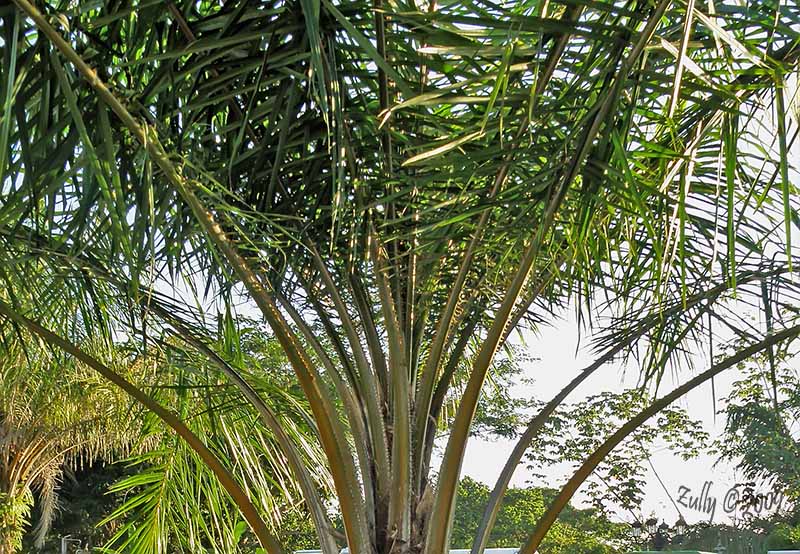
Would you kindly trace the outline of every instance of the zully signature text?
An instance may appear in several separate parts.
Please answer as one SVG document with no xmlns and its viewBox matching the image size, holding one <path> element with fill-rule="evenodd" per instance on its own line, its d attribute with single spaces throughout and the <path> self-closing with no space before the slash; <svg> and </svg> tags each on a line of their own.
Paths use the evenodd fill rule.
<svg viewBox="0 0 800 554">
<path fill-rule="evenodd" d="M 782 507 L 785 499 L 782 492 L 771 491 L 764 493 L 745 493 L 737 485 L 727 490 L 721 502 L 722 510 L 727 514 L 754 517 L 768 512 L 779 511 Z M 676 502 L 683 507 L 708 515 L 709 521 L 713 521 L 718 505 L 718 498 L 710 493 L 714 482 L 706 480 L 698 493 L 689 487 L 683 485 L 679 486 Z"/>
</svg>

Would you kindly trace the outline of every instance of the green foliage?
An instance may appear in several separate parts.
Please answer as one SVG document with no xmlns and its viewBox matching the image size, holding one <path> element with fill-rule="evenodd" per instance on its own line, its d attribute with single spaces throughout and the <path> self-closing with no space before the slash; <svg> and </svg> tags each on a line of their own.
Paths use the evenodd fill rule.
<svg viewBox="0 0 800 554">
<path fill-rule="evenodd" d="M 109 488 L 109 492 L 126 498 L 100 525 L 117 522 L 117 531 L 105 547 L 117 551 L 134 554 L 164 554 L 172 552 L 203 552 L 236 553 L 254 547 L 255 541 L 233 503 L 209 469 L 187 444 L 167 431 L 160 421 L 148 414 L 143 414 L 144 423 L 140 438 L 144 451 L 126 461 L 130 474 Z M 178 413 L 191 429 L 228 464 L 235 477 L 244 484 L 275 530 L 283 530 L 284 520 L 297 521 L 297 504 L 302 504 L 301 492 L 273 435 L 259 424 L 258 416 L 237 390 L 226 382 L 218 369 L 195 350 L 173 340 L 150 350 L 148 360 L 159 371 L 147 381 L 155 398 Z M 240 327 L 230 316 L 219 325 L 218 349 L 234 364 L 241 369 L 261 397 L 279 417 L 281 427 L 302 450 L 307 465 L 319 467 L 313 476 L 321 494 L 327 495 L 331 485 L 308 423 L 307 409 L 286 369 L 286 359 L 258 323 L 242 318 Z M 301 535 L 296 542 L 309 541 Z"/>
<path fill-rule="evenodd" d="M 29 522 L 33 499 L 29 488 L 22 491 L 13 493 L 0 492 L 0 550 L 4 553 L 12 553 L 21 548 L 23 535 Z"/>
<path fill-rule="evenodd" d="M 726 548 L 726 554 L 747 554 L 765 552 L 770 548 L 767 546 L 768 540 L 762 530 L 740 525 L 710 524 L 706 522 L 700 522 L 688 526 L 686 534 L 678 545 L 670 545 L 669 550 L 696 550 L 708 552 L 714 552 L 721 543 Z"/>
<path fill-rule="evenodd" d="M 530 384 L 534 381 L 525 376 L 525 365 L 531 361 L 530 355 L 526 353 L 522 347 L 509 346 L 504 353 L 497 358 L 491 368 L 481 397 L 478 404 L 474 422 L 470 431 L 473 436 L 479 436 L 491 440 L 501 437 L 507 439 L 514 439 L 527 421 L 529 412 L 534 403 L 528 399 L 515 396 L 513 390 L 516 386 Z M 457 380 L 453 386 L 453 391 L 447 403 L 456 405 L 462 389 Z M 464 363 L 454 379 L 463 379 L 468 375 L 469 363 Z M 445 413 L 444 422 L 445 428 L 449 422 Z"/>
<path fill-rule="evenodd" d="M 610 554 L 624 551 L 628 545 L 626 541 L 629 532 L 627 523 L 611 523 L 604 513 L 593 509 L 578 509 L 570 506 L 563 512 L 539 550 L 543 554 L 558 554 L 571 551 L 576 554 Z M 518 548 L 524 543 L 530 530 L 535 524 L 556 492 L 550 489 L 534 488 L 512 488 L 507 491 L 488 545 L 490 547 Z M 458 503 L 451 540 L 453 548 L 470 548 L 485 507 L 490 491 L 487 486 L 468 477 L 460 480 L 458 492 Z"/>
<path fill-rule="evenodd" d="M 0 489 L 3 493 L 4 521 L 7 529 L 19 528 L 14 533 L 30 532 L 32 544 L 42 547 L 57 511 L 59 486 L 66 472 L 99 458 L 108 458 L 129 452 L 137 438 L 135 429 L 123 424 L 131 413 L 129 401 L 118 389 L 81 364 L 56 352 L 50 351 L 24 333 L 14 333 L 0 339 Z M 136 374 L 139 368 L 117 352 L 108 362 L 119 366 L 123 372 Z M 35 493 L 36 499 L 36 525 L 30 529 L 27 525 Z M 85 346 L 99 354 L 106 353 L 102 343 L 87 341 Z M 20 535 L 12 541 L 19 544 Z"/>
<path fill-rule="evenodd" d="M 319 549 L 319 540 L 310 515 L 303 505 L 297 506 L 286 506 L 281 515 L 281 520 L 276 529 L 276 533 L 282 543 L 288 552 L 305 549 Z M 342 529 L 341 518 L 339 515 L 334 514 L 331 521 L 338 530 Z"/>
<path fill-rule="evenodd" d="M 98 463 L 77 471 L 61 484 L 60 508 L 43 548 L 45 552 L 58 550 L 61 536 L 70 535 L 85 542 L 90 541 L 98 550 L 111 552 L 109 540 L 120 531 L 128 538 L 132 527 L 143 534 L 148 522 L 143 514 L 130 513 L 130 504 L 143 500 L 145 491 L 142 483 L 152 476 L 163 475 L 163 468 L 152 468 L 146 463 L 147 455 L 142 455 L 126 463 L 106 464 Z M 276 525 L 276 533 L 288 551 L 303 549 L 317 549 L 319 545 L 312 519 L 303 505 L 280 504 L 280 520 Z M 235 513 L 231 515 L 237 522 L 231 532 L 232 537 L 239 537 L 236 552 L 256 552 L 255 539 Z M 186 534 L 191 533 L 191 520 L 173 515 L 162 519 L 162 523 L 177 533 Z M 181 494 L 177 499 L 161 498 L 162 507 L 186 501 L 186 490 L 175 491 L 172 483 L 162 480 L 162 494 Z M 184 551 L 180 535 L 175 541 L 172 533 L 159 533 L 169 542 L 163 546 L 165 552 L 172 553 Z M 201 506 L 191 505 L 201 511 L 196 519 L 202 518 L 211 521 L 207 502 Z M 159 513 L 150 506 L 145 512 L 152 516 Z M 146 543 L 143 536 L 133 542 L 140 544 Z M 194 490 L 200 491 L 198 484 L 192 483 Z M 334 518 L 338 528 L 342 523 Z M 33 545 L 28 541 L 28 548 L 33 549 Z M 200 552 L 199 547 L 191 552 Z"/>
<path fill-rule="evenodd" d="M 742 377 L 734 383 L 722 413 L 726 416 L 725 433 L 715 444 L 720 458 L 734 464 L 743 477 L 741 501 L 744 507 L 755 507 L 760 501 L 760 495 L 767 491 L 786 498 L 782 511 L 764 514 L 753 509 L 745 510 L 747 525 L 765 535 L 765 548 L 775 550 L 800 548 L 800 442 L 797 438 L 797 432 L 800 427 L 800 378 L 794 365 L 798 353 L 783 349 L 757 357 L 738 366 Z"/>
<path fill-rule="evenodd" d="M 696 455 L 708 444 L 708 434 L 704 431 L 700 422 L 691 419 L 684 409 L 674 405 L 663 410 L 649 422 L 639 427 L 603 461 L 587 481 L 584 490 L 598 509 L 617 507 L 634 510 L 641 503 L 648 455 L 656 446 L 666 447 L 686 459 Z M 533 442 L 526 456 L 535 477 L 544 478 L 542 470 L 564 462 L 575 464 L 582 462 L 587 452 L 591 452 L 622 424 L 652 402 L 651 396 L 641 389 L 631 389 L 620 393 L 603 392 L 574 404 L 565 404 L 556 411 L 547 422 L 542 432 Z"/>
<path fill-rule="evenodd" d="M 726 422 L 725 434 L 717 444 L 721 458 L 734 462 L 747 480 L 770 487 L 777 492 L 781 492 L 791 499 L 800 498 L 800 445 L 796 433 L 800 426 L 800 378 L 792 363 L 796 355 L 780 352 L 777 357 L 774 382 L 765 356 L 739 367 L 744 377 L 734 383 L 725 408 Z"/>
<path fill-rule="evenodd" d="M 800 546 L 800 523 L 793 524 L 782 522 L 776 525 L 769 533 L 765 545 L 770 550 L 797 550 Z"/>
<path fill-rule="evenodd" d="M 265 473 L 236 442 L 255 434 L 258 447 L 269 452 L 270 434 L 250 410 L 235 422 L 199 415 L 241 399 L 247 388 L 229 372 L 207 384 L 189 373 L 219 356 L 266 393 L 228 320 L 222 323 L 222 340 L 206 340 L 219 315 L 240 299 L 257 304 L 289 362 L 312 414 L 313 462 L 299 436 L 283 443 L 273 465 L 301 452 L 301 469 L 330 469 L 353 554 L 417 548 L 436 554 L 444 550 L 458 476 L 475 414 L 510 434 L 505 414 L 478 408 L 496 356 L 513 328 L 551 323 L 570 301 L 591 321 L 611 313 L 595 346 L 604 354 L 641 355 L 642 381 L 657 383 L 684 351 L 706 338 L 708 313 L 737 330 L 741 310 L 727 296 L 732 286 L 741 301 L 761 296 L 752 284 L 768 273 L 780 294 L 797 294 L 790 243 L 797 194 L 787 178 L 794 166 L 788 152 L 796 123 L 780 98 L 774 120 L 766 108 L 791 80 L 800 56 L 797 6 L 774 1 L 685 3 L 664 0 L 464 2 L 265 0 L 150 2 L 38 2 L 2 5 L 2 118 L 0 133 L 0 300 L 8 318 L 24 314 L 78 345 L 88 336 L 102 337 L 107 346 L 127 344 L 142 360 L 174 339 L 175 323 L 195 328 L 207 347 L 186 364 L 164 355 L 169 379 L 155 374 L 141 387 L 176 387 L 165 401 L 196 427 L 257 504 L 263 519 L 274 520 L 267 487 L 246 487 Z M 241 527 L 221 499 L 201 497 L 215 513 L 193 528 L 200 545 L 213 534 L 229 549 Z M 439 471 L 432 467 L 435 431 L 447 429 L 450 437 Z M 321 520 L 317 487 L 300 478 L 307 506 Z M 161 482 L 171 460 L 162 444 L 150 479 Z M 179 451 L 184 477 L 198 467 L 192 453 Z M 239 392 L 216 403 L 211 387 L 225 397 L 233 380 Z M 779 148 L 764 147 L 764 135 L 779 137 Z M 417 510 L 417 504 L 433 496 L 433 510 Z M 636 472 L 617 476 L 622 483 L 635 484 Z M 158 505 L 152 488 L 141 506 Z M 262 532 L 263 547 L 281 550 Z M 152 533 L 142 532 L 144 543 L 159 544 Z M 332 535 L 322 521 L 318 530 L 323 540 Z"/>
</svg>

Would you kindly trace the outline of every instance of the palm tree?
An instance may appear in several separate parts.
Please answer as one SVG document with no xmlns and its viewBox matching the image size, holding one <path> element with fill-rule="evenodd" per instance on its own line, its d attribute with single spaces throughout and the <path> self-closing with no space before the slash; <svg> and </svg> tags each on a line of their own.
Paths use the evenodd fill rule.
<svg viewBox="0 0 800 554">
<path fill-rule="evenodd" d="M 459 474 L 477 403 L 497 352 L 516 328 L 552 323 L 563 305 L 580 305 L 581 315 L 600 325 L 597 362 L 585 369 L 529 423 L 494 490 L 473 550 L 482 550 L 512 472 L 547 417 L 584 379 L 613 359 L 635 354 L 654 401 L 589 456 L 538 523 L 521 551 L 531 554 L 582 481 L 623 437 L 672 401 L 720 372 L 799 333 L 785 307 L 794 302 L 792 227 L 796 221 L 789 152 L 797 136 L 791 75 L 797 65 L 800 9 L 774 2 L 635 0 L 489 2 L 333 2 L 329 0 L 72 4 L 18 0 L 3 9 L 4 115 L 0 129 L 3 202 L 0 217 L 7 285 L 0 313 L 100 371 L 169 423 L 209 463 L 268 552 L 283 551 L 239 479 L 177 417 L 75 345 L 73 312 L 80 309 L 80 324 L 147 339 L 154 332 L 184 336 L 195 309 L 179 301 L 181 288 L 202 288 L 232 303 L 242 296 L 260 311 L 287 358 L 310 407 L 318 441 L 327 458 L 351 553 L 445 552 Z M 686 369 L 682 355 L 719 328 L 743 337 L 747 346 L 692 378 L 683 377 L 671 392 L 654 397 L 668 368 Z M 291 440 L 281 450 L 302 489 L 326 554 L 337 548 L 322 499 Z M 195 346 L 258 408 L 264 427 L 276 427 L 238 362 L 226 360 L 202 341 Z M 741 306 L 751 303 L 767 315 L 765 329 L 747 328 Z M 440 466 L 432 468 L 434 440 L 444 430 L 448 439 Z M 153 291 L 172 294 L 169 307 Z"/>
<path fill-rule="evenodd" d="M 126 552 L 160 552 L 165 544 L 195 552 L 204 544 L 213 544 L 216 552 L 238 552 L 237 547 L 247 527 L 236 515 L 237 509 L 193 450 L 174 436 L 150 413 L 134 409 L 124 393 L 90 368 L 56 352 L 52 353 L 24 335 L 4 336 L 0 372 L 0 532 L 0 553 L 18 552 L 30 518 L 35 492 L 38 496 L 39 521 L 33 530 L 33 546 L 42 548 L 58 508 L 58 489 L 64 473 L 90 463 L 122 461 L 140 470 L 115 484 L 110 491 L 125 495 L 125 501 L 101 523 L 118 522 L 111 543 Z M 280 451 L 282 442 L 290 440 L 300 448 L 305 465 L 322 464 L 321 453 L 314 443 L 308 425 L 308 410 L 292 383 L 287 383 L 280 354 L 259 338 L 262 330 L 255 326 L 235 336 L 253 343 L 243 345 L 220 340 L 218 351 L 247 362 L 249 380 L 279 424 L 280 435 L 253 426 L 258 417 L 236 388 L 225 382 L 216 367 L 184 344 L 172 341 L 151 345 L 145 357 L 120 345 L 110 350 L 104 343 L 84 343 L 81 347 L 151 393 L 152 397 L 181 415 L 187 426 L 227 463 L 230 472 L 250 485 L 252 497 L 271 516 L 270 529 L 280 528 L 283 516 L 302 500 L 302 492 L 293 478 Z M 322 494 L 331 490 L 328 473 L 323 469 L 314 474 L 314 488 Z M 220 327 L 227 337 L 234 322 L 229 319 Z M 247 351 L 260 346 L 257 357 Z"/>
<path fill-rule="evenodd" d="M 0 552 L 7 554 L 18 552 L 33 507 L 34 493 L 38 496 L 39 518 L 34 530 L 34 545 L 41 548 L 57 510 L 57 496 L 59 485 L 66 470 L 100 457 L 107 458 L 127 452 L 134 439 L 129 427 L 123 425 L 129 403 L 118 389 L 89 369 L 78 365 L 71 359 L 39 349 L 23 351 L 18 348 L 3 349 L 0 361 L 0 456 Z"/>
<path fill-rule="evenodd" d="M 266 516 L 270 530 L 282 536 L 287 517 L 302 510 L 303 488 L 293 478 L 282 451 L 283 444 L 289 441 L 298 448 L 303 465 L 320 467 L 310 484 L 317 493 L 328 497 L 332 488 L 322 453 L 313 439 L 308 410 L 296 386 L 287 379 L 286 363 L 279 350 L 263 339 L 263 328 L 240 320 L 237 326 L 228 316 L 220 326 L 220 340 L 212 344 L 228 359 L 241 361 L 247 378 L 277 423 L 277 433 L 259 425 L 259 415 L 224 377 L 216 366 L 185 343 L 171 340 L 151 345 L 146 361 L 151 370 L 151 374 L 138 376 L 137 382 L 161 404 L 174 410 L 192 431 L 225 463 L 229 471 L 241 482 L 246 483 L 251 498 Z M 247 534 L 247 525 L 211 471 L 185 442 L 168 431 L 158 419 L 145 412 L 136 419 L 137 452 L 123 462 L 130 465 L 131 474 L 113 485 L 109 491 L 124 496 L 124 501 L 100 523 L 114 523 L 116 531 L 106 546 L 130 554 L 147 554 L 168 551 L 235 553 L 243 546 L 255 542 L 255 537 Z"/>
</svg>

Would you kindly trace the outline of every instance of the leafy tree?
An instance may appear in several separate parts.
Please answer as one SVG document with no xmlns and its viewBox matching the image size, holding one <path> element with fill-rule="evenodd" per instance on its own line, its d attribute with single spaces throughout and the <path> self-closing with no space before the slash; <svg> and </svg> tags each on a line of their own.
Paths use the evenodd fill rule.
<svg viewBox="0 0 800 554">
<path fill-rule="evenodd" d="M 585 491 L 598 509 L 617 508 L 632 510 L 640 507 L 645 479 L 646 465 L 649 454 L 655 446 L 665 446 L 685 459 L 695 456 L 708 445 L 708 436 L 700 422 L 692 420 L 684 410 L 676 406 L 668 406 L 649 422 L 638 427 L 611 453 L 598 466 L 587 482 Z M 535 477 L 544 478 L 542 470 L 559 463 L 580 464 L 587 453 L 593 451 L 612 433 L 652 401 L 649 395 L 641 389 L 632 389 L 619 393 L 604 392 L 574 404 L 566 404 L 554 412 L 532 444 L 526 458 Z"/>
<path fill-rule="evenodd" d="M 490 373 L 487 377 L 487 382 L 477 405 L 474 421 L 470 431 L 473 436 L 480 436 L 485 439 L 494 440 L 498 438 L 512 439 L 517 437 L 527 422 L 527 417 L 534 405 L 534 401 L 515 395 L 513 390 L 516 386 L 533 384 L 534 380 L 525 376 L 525 364 L 530 362 L 531 358 L 522 347 L 509 345 L 494 363 Z M 464 383 L 452 383 L 453 391 L 443 408 L 443 417 L 446 429 L 449 419 L 448 414 L 454 414 Z"/>
<path fill-rule="evenodd" d="M 785 350 L 779 350 L 756 358 L 752 361 L 741 365 L 742 378 L 734 383 L 723 412 L 726 418 L 725 434 L 716 442 L 721 459 L 734 463 L 744 479 L 740 486 L 740 508 L 747 526 L 766 535 L 766 547 L 770 549 L 794 549 L 800 546 L 800 508 L 797 501 L 800 496 L 800 443 L 797 438 L 797 431 L 800 420 L 800 378 L 792 363 L 797 353 Z M 762 511 L 766 493 L 770 495 L 769 503 L 773 504 L 772 498 L 783 498 L 781 510 Z"/>
<path fill-rule="evenodd" d="M 597 342 L 598 358 L 530 421 L 492 491 L 474 546 L 484 546 L 511 474 L 548 416 L 584 379 L 614 358 L 637 353 L 643 382 L 656 382 L 708 331 L 707 316 L 738 331 L 748 345 L 693 378 L 677 371 L 680 384 L 633 416 L 591 454 L 553 500 L 523 544 L 522 554 L 533 554 L 576 489 L 617 444 L 678 397 L 736 363 L 800 333 L 789 314 L 769 328 L 744 334 L 736 302 L 760 298 L 759 283 L 769 280 L 772 306 L 797 292 L 791 243 L 795 196 L 789 178 L 793 122 L 785 90 L 798 61 L 798 8 L 773 2 L 637 0 L 428 3 L 329 0 L 73 4 L 17 0 L 3 7 L 3 118 L 0 127 L 2 290 L 0 312 L 7 324 L 23 327 L 90 366 L 156 414 L 182 438 L 229 494 L 262 546 L 272 554 L 283 551 L 246 477 L 233 473 L 221 453 L 146 392 L 79 347 L 85 333 L 136 341 L 141 351 L 198 326 L 197 336 L 208 336 L 207 301 L 216 313 L 243 298 L 259 310 L 282 349 L 306 401 L 331 476 L 351 553 L 443 553 L 447 548 L 460 470 L 475 414 L 498 352 L 514 328 L 552 322 L 570 301 L 591 321 L 610 313 Z M 287 439 L 279 448 L 301 489 L 325 554 L 338 550 L 323 496 L 313 484 L 318 466 L 304 464 L 301 447 Z M 259 426 L 278 434 L 276 423 L 242 365 L 202 341 L 191 348 L 215 365 L 259 413 Z M 447 445 L 438 469 L 432 467 L 434 437 L 446 431 Z M 778 139 L 775 147 L 763 148 L 764 135 Z M 457 408 L 450 418 L 444 408 L 449 399 Z"/>
<path fill-rule="evenodd" d="M 679 545 L 669 547 L 674 550 L 696 550 L 710 552 L 717 548 L 721 544 L 726 547 L 726 552 L 733 554 L 748 554 L 752 552 L 764 552 L 771 549 L 763 533 L 745 526 L 738 525 L 712 524 L 708 522 L 700 522 L 689 526 Z"/>
<path fill-rule="evenodd" d="M 130 403 L 119 390 L 93 372 L 58 353 L 52 354 L 43 348 L 29 348 L 25 351 L 13 347 L 0 349 L 0 553 L 12 554 L 21 548 L 24 533 L 29 530 L 35 499 L 38 510 L 38 521 L 32 529 L 34 547 L 42 547 L 58 508 L 58 490 L 65 473 L 97 458 L 124 454 L 135 440 L 135 434 L 124 424 Z"/>
<path fill-rule="evenodd" d="M 611 523 L 603 512 L 592 509 L 577 509 L 569 506 L 563 512 L 539 550 L 543 554 L 570 552 L 578 554 L 604 554 L 623 551 L 628 546 L 629 526 L 624 523 Z M 487 547 L 497 547 L 516 548 L 525 541 L 529 529 L 534 526 L 557 491 L 551 489 L 510 487 L 504 499 Z M 458 508 L 455 518 L 452 535 L 452 548 L 471 548 L 490 493 L 489 487 L 466 476 L 459 484 Z"/>
<path fill-rule="evenodd" d="M 792 500 L 800 498 L 800 443 L 797 439 L 797 430 L 800 423 L 800 377 L 791 362 L 795 356 L 779 352 L 773 367 L 763 356 L 741 366 L 743 378 L 734 383 L 725 408 L 726 424 L 725 432 L 718 444 L 720 456 L 724 459 L 735 463 L 745 479 L 753 483 L 764 484 Z M 758 498 L 747 498 L 743 494 L 745 501 L 756 501 Z"/>
<path fill-rule="evenodd" d="M 311 484 L 315 493 L 328 496 L 333 488 L 308 422 L 308 409 L 293 381 L 287 378 L 287 362 L 257 322 L 244 318 L 235 322 L 229 314 L 219 320 L 216 349 L 222 356 L 239 367 L 274 419 L 279 430 L 259 427 L 259 415 L 236 388 L 226 382 L 219 366 L 227 363 L 221 357 L 213 364 L 188 344 L 173 340 L 150 348 L 148 360 L 159 372 L 146 382 L 153 398 L 174 410 L 194 433 L 224 461 L 236 479 L 249 485 L 251 497 L 269 514 L 268 526 L 289 546 L 309 545 L 308 528 L 313 529 L 313 520 L 303 502 L 303 491 L 288 468 L 281 450 L 282 442 L 290 440 L 301 449 L 303 464 L 319 467 Z M 108 492 L 125 498 L 99 525 L 115 524 L 116 530 L 105 547 L 132 554 L 159 553 L 169 546 L 167 552 L 234 552 L 255 550 L 257 541 L 212 472 L 186 443 L 170 433 L 159 420 L 146 412 L 142 417 L 140 440 L 145 449 L 123 462 L 130 467 L 127 475 L 109 488 Z"/>
<path fill-rule="evenodd" d="M 193 450 L 173 435 L 149 412 L 132 409 L 128 398 L 91 369 L 43 350 L 19 350 L 19 336 L 8 336 L 3 342 L 12 349 L 3 351 L 0 400 L 3 417 L 1 490 L 12 492 L 4 503 L 3 552 L 19 549 L 33 502 L 32 490 L 40 493 L 37 508 L 42 513 L 30 545 L 38 549 L 44 546 L 50 525 L 58 510 L 57 494 L 63 476 L 95 462 L 131 457 L 124 461 L 121 479 L 109 487 L 98 486 L 87 496 L 106 509 L 102 511 L 88 503 L 86 508 L 96 519 L 79 522 L 75 538 L 92 539 L 95 546 L 110 538 L 109 546 L 130 553 L 159 552 L 169 544 L 169 552 L 194 551 L 206 546 L 217 552 L 235 551 L 256 539 L 247 535 L 247 524 L 239 519 L 237 508 Z M 275 529 L 283 529 L 285 519 L 292 523 L 303 512 L 302 494 L 280 454 L 279 438 L 254 426 L 259 416 L 235 388 L 224 381 L 218 367 L 176 340 L 150 346 L 147 356 L 125 356 L 132 352 L 102 344 L 84 346 L 135 382 L 142 383 L 161 404 L 177 411 L 193 432 L 231 464 L 231 473 L 251 484 L 254 498 L 274 516 L 269 523 Z M 280 373 L 285 364 L 279 349 L 259 348 L 254 357 L 238 343 L 226 342 L 225 337 L 239 339 L 259 332 L 257 328 L 247 326 L 240 335 L 220 333 L 218 349 L 225 356 L 247 365 L 250 381 L 279 423 L 282 435 L 302 447 L 307 464 L 321 464 L 320 455 L 307 424 L 307 406 Z M 323 466 L 314 476 L 320 492 L 330 491 L 329 477 Z M 111 504 L 97 498 L 109 493 L 118 501 Z M 235 324 L 229 319 L 220 323 L 221 330 Z M 91 531 L 94 523 L 105 530 L 99 534 Z"/>
</svg>

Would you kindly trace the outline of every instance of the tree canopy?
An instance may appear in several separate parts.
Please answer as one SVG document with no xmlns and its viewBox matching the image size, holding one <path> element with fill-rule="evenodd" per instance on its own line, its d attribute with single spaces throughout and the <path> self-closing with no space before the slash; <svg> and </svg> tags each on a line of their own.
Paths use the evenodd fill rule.
<svg viewBox="0 0 800 554">
<path fill-rule="evenodd" d="M 491 496 L 474 548 L 481 551 L 513 470 L 547 417 L 586 377 L 617 356 L 637 354 L 643 383 L 658 388 L 672 363 L 680 385 L 640 410 L 595 450 L 553 500 L 522 548 L 532 554 L 577 487 L 621 440 L 682 394 L 736 363 L 800 333 L 786 305 L 796 302 L 792 233 L 797 221 L 789 155 L 798 128 L 793 113 L 800 9 L 777 1 L 611 0 L 594 1 L 448 2 L 285 0 L 71 3 L 18 0 L 2 6 L 3 118 L 0 124 L 0 270 L 0 312 L 10 328 L 23 328 L 87 364 L 161 418 L 197 453 L 224 487 L 265 549 L 274 554 L 283 552 L 246 482 L 175 413 L 79 346 L 86 336 L 134 339 L 139 349 L 179 336 L 220 370 L 259 414 L 259 425 L 277 434 L 280 428 L 239 359 L 226 359 L 208 338 L 216 316 L 244 299 L 246 309 L 258 309 L 278 343 L 311 410 L 315 435 L 326 458 L 352 553 L 445 552 L 463 456 L 484 385 L 494 369 L 495 355 L 515 328 L 551 323 L 569 302 L 581 307 L 582 321 L 602 322 L 597 359 L 529 423 Z M 324 552 L 338 548 L 322 497 L 297 444 L 288 439 L 279 446 L 312 514 Z M 717 327 L 728 327 L 747 342 L 740 350 L 689 379 L 682 356 Z M 770 315 L 766 329 L 744 330 L 741 304 L 753 303 Z M 434 436 L 446 430 L 447 444 L 439 469 L 431 467 Z"/>
<path fill-rule="evenodd" d="M 21 546 L 23 535 L 32 521 L 33 544 L 38 548 L 42 546 L 58 509 L 58 491 L 65 472 L 74 470 L 100 456 L 123 456 L 130 451 L 137 438 L 136 434 L 123 424 L 130 411 L 130 402 L 121 391 L 93 372 L 58 352 L 52 352 L 31 341 L 27 349 L 0 349 L 0 553 L 11 554 Z M 133 367 L 130 371 L 137 372 L 142 367 Z"/>
<path fill-rule="evenodd" d="M 574 552 L 578 554 L 609 554 L 623 551 L 631 546 L 628 523 L 610 521 L 606 513 L 592 509 L 577 509 L 570 506 L 562 514 L 559 520 L 539 550 L 543 554 Z M 513 548 L 525 541 L 527 530 L 535 524 L 556 492 L 552 489 L 511 487 L 507 493 L 487 547 Z M 455 517 L 452 539 L 452 548 L 471 548 L 490 492 L 489 487 L 466 476 L 459 483 L 458 510 Z"/>
</svg>

